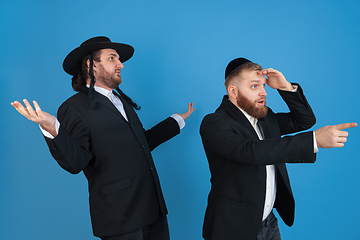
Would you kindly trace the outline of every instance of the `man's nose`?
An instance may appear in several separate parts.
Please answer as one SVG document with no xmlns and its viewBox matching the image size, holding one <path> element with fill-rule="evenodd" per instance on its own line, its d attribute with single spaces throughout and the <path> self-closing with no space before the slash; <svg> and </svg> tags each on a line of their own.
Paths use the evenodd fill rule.
<svg viewBox="0 0 360 240">
<path fill-rule="evenodd" d="M 119 60 L 117 64 L 116 63 L 116 67 L 122 69 L 124 66 L 120 60 Z"/>
<path fill-rule="evenodd" d="M 261 96 L 267 96 L 267 93 L 264 87 L 259 94 Z"/>
</svg>

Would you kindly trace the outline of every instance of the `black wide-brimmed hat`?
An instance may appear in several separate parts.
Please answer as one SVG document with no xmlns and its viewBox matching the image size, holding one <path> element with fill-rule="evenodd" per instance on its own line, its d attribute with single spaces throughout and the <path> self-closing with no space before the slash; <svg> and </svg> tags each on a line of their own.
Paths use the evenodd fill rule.
<svg viewBox="0 0 360 240">
<path fill-rule="evenodd" d="M 229 63 L 226 68 L 225 73 L 225 79 L 232 73 L 238 69 L 245 64 L 251 62 L 251 61 L 245 58 L 239 57 L 241 58 L 237 58 L 229 62 Z"/>
<path fill-rule="evenodd" d="M 122 63 L 125 62 L 131 58 L 134 52 L 134 48 L 131 46 L 126 44 L 120 43 L 111 42 L 109 38 L 103 36 L 94 37 L 89 39 L 84 42 L 78 47 L 69 53 L 64 60 L 63 64 L 63 68 L 65 71 L 67 73 L 74 76 L 81 70 L 80 60 L 85 56 L 95 51 L 102 49 L 115 49 L 120 56 L 120 60 Z"/>
</svg>

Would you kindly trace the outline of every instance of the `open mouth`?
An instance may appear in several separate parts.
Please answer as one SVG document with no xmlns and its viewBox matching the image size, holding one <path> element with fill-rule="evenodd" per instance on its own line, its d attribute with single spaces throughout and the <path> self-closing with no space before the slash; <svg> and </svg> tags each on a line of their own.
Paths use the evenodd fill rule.
<svg viewBox="0 0 360 240">
<path fill-rule="evenodd" d="M 265 106 L 266 104 L 266 99 L 264 98 L 262 99 L 260 99 L 257 103 L 261 106 Z"/>
</svg>

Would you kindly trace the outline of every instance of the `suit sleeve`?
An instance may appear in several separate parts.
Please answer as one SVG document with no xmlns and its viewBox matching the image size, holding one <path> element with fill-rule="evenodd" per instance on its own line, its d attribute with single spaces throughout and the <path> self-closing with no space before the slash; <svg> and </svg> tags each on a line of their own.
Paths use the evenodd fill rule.
<svg viewBox="0 0 360 240">
<path fill-rule="evenodd" d="M 58 118 L 61 124 L 60 126 L 58 135 L 53 139 L 45 138 L 51 153 L 54 158 L 62 168 L 69 172 L 73 174 L 77 174 L 86 167 L 92 158 L 92 155 L 89 150 L 90 145 L 89 140 L 89 129 L 86 121 L 80 113 L 73 107 L 69 105 L 63 104 L 59 109 L 58 114 Z"/>
<path fill-rule="evenodd" d="M 290 134 L 309 129 L 316 123 L 316 119 L 314 114 L 305 96 L 301 87 L 297 84 L 292 84 L 298 86 L 297 92 L 279 91 L 280 96 L 281 96 L 287 105 L 290 111 L 289 113 L 280 113 L 276 114 L 276 119 L 280 130 L 282 135 Z"/>
<path fill-rule="evenodd" d="M 309 132 L 301 133 L 294 136 L 287 136 L 281 138 L 281 134 L 292 133 L 305 130 L 312 126 L 315 122 L 315 118 L 310 107 L 302 93 L 280 93 L 288 105 L 291 111 L 290 113 L 279 114 L 275 115 L 270 108 L 267 116 L 269 127 L 273 133 L 271 137 L 260 141 L 251 125 L 242 125 L 236 119 L 232 117 L 224 110 L 208 115 L 204 118 L 200 128 L 200 132 L 206 154 L 211 161 L 221 163 L 221 161 L 213 161 L 218 160 L 232 161 L 247 165 L 256 165 L 254 166 L 284 163 L 310 163 L 315 162 L 316 157 L 313 146 L 313 133 Z"/>
<path fill-rule="evenodd" d="M 170 117 L 159 123 L 150 129 L 144 132 L 149 146 L 151 151 L 164 142 L 170 139 L 180 133 L 180 129 L 178 124 L 176 120 L 171 117 Z"/>
<path fill-rule="evenodd" d="M 234 131 L 227 121 L 216 115 L 209 115 L 204 118 L 200 130 L 205 151 L 209 159 L 218 159 L 236 162 L 247 165 L 265 165 L 283 163 L 310 163 L 315 161 L 315 155 L 313 151 L 313 137 L 312 132 L 301 133 L 294 136 L 290 136 L 279 138 L 260 140 L 250 136 L 250 135 L 255 136 L 247 129 L 245 129 L 241 132 Z"/>
</svg>

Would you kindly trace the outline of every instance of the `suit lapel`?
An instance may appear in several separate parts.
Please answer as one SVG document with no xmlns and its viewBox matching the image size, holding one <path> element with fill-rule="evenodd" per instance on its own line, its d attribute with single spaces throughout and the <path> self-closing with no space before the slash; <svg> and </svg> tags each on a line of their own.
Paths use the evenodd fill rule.
<svg viewBox="0 0 360 240">
<path fill-rule="evenodd" d="M 241 123 L 239 124 L 232 124 L 232 126 L 236 129 L 237 127 L 235 126 L 245 126 L 248 131 L 251 132 L 254 137 L 254 140 L 259 138 L 255 130 L 252 125 L 244 114 L 229 100 L 227 95 L 225 95 L 223 99 L 222 103 L 218 109 L 219 110 L 223 109 L 224 110 L 233 118 L 234 118 L 236 122 Z M 239 132 L 244 131 L 241 129 L 236 130 Z"/>
<path fill-rule="evenodd" d="M 217 111 L 225 110 L 228 114 L 238 122 L 244 126 L 253 133 L 254 139 L 258 139 L 258 136 L 256 132 L 249 121 L 243 113 L 234 105 L 229 101 L 227 96 L 224 96 L 223 101 Z M 271 130 L 272 124 L 277 124 L 276 122 L 272 122 L 268 116 L 268 115 L 263 118 L 258 120 L 258 123 L 262 129 L 264 139 L 276 138 L 280 138 L 281 136 L 277 134 L 275 130 Z M 282 179 L 291 196 L 292 196 L 292 193 L 286 167 L 284 163 L 281 164 L 275 164 L 276 169 L 276 173 L 278 181 L 280 181 L 279 177 Z M 261 171 L 263 171 L 262 176 L 266 176 L 266 169 L 264 166 Z M 241 132 L 241 130 L 238 131 Z"/>
<path fill-rule="evenodd" d="M 137 116 L 134 110 L 124 98 L 116 92 L 114 90 L 113 92 L 116 96 L 120 98 L 120 99 L 123 104 L 124 110 L 128 119 L 129 124 L 131 124 L 133 123 L 136 118 L 137 120 Z"/>
<path fill-rule="evenodd" d="M 104 106 L 119 117 L 124 121 L 126 121 L 126 120 L 123 116 L 115 106 L 107 97 L 102 95 L 102 94 L 96 92 L 96 97 L 98 101 L 98 103 Z M 122 102 L 124 101 L 121 98 Z"/>
<path fill-rule="evenodd" d="M 126 121 L 124 117 L 122 115 L 110 100 L 105 96 L 101 94 L 96 91 L 94 91 L 94 96 L 96 99 L 96 101 L 97 103 L 102 105 L 119 117 L 125 121 Z M 89 88 L 85 87 L 81 87 L 80 91 L 88 96 L 89 92 Z M 121 99 L 122 101 L 123 103 L 123 99 Z"/>
<path fill-rule="evenodd" d="M 122 96 L 117 94 L 118 98 L 119 97 L 123 104 L 128 120 L 128 122 L 133 132 L 138 140 L 144 151 L 146 155 L 150 165 L 151 166 L 154 164 L 150 153 L 151 151 L 148 144 L 148 140 L 147 140 L 145 135 L 144 132 L 145 131 L 139 118 L 134 109 Z M 158 178 L 156 171 L 153 171 L 153 174 L 156 174 L 155 180 L 156 179 Z"/>
<path fill-rule="evenodd" d="M 116 93 L 117 96 L 119 97 L 123 104 L 124 109 L 128 119 L 128 122 L 134 133 L 142 145 L 144 146 L 147 141 L 144 134 L 144 130 L 139 118 L 138 117 L 135 111 L 131 105 L 120 95 Z"/>
<path fill-rule="evenodd" d="M 281 180 L 278 178 L 281 178 L 282 179 L 290 194 L 292 195 L 289 179 L 287 172 L 286 165 L 283 163 L 279 164 L 275 164 L 277 180 L 277 181 Z M 263 133 L 264 139 L 277 138 L 281 137 L 282 136 L 277 136 L 274 132 L 272 133 L 270 128 L 269 125 L 270 124 L 271 126 L 270 120 L 269 122 L 266 116 L 265 117 L 261 119 L 260 118 L 258 123 L 259 123 L 263 131 Z"/>
</svg>

